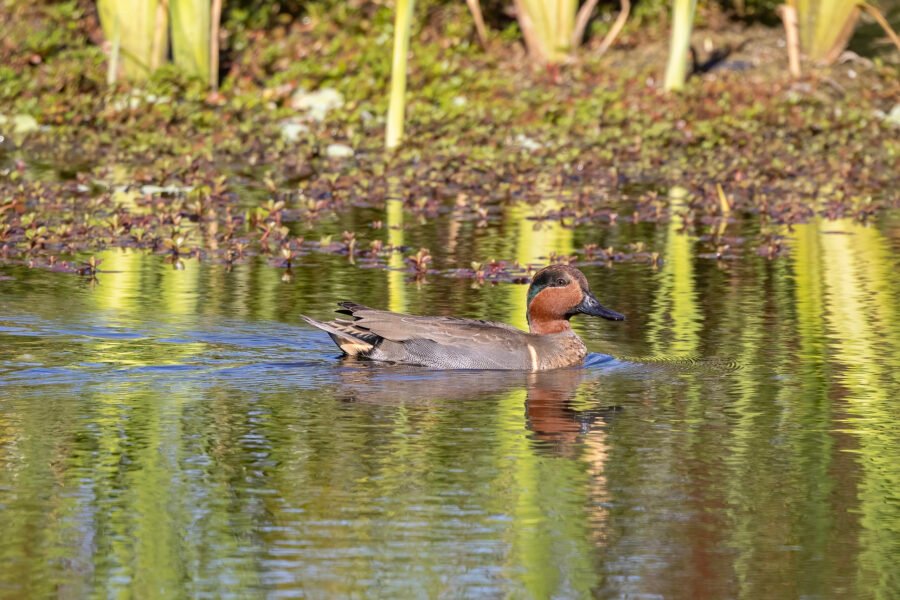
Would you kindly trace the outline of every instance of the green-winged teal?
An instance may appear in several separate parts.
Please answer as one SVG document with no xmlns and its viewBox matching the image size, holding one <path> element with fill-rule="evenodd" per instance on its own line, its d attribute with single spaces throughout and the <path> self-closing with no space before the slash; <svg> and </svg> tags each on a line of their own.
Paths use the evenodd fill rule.
<svg viewBox="0 0 900 600">
<path fill-rule="evenodd" d="M 341 302 L 339 312 L 353 318 L 321 322 L 303 316 L 308 323 L 327 332 L 344 353 L 373 360 L 443 369 L 494 369 L 540 371 L 572 366 L 581 362 L 587 354 L 585 345 L 570 327 L 569 319 L 578 313 L 619 321 L 624 320 L 624 316 L 602 306 L 591 292 L 587 280 L 577 268 L 563 265 L 552 265 L 536 273 L 528 290 L 528 320 L 530 332 L 526 333 L 504 323 L 440 316 L 414 316 L 369 308 L 352 302 Z"/>
</svg>

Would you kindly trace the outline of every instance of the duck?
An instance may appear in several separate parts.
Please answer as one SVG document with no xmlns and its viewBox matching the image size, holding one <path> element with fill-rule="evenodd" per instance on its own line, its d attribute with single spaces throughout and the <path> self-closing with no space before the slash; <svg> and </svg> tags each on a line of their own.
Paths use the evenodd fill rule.
<svg viewBox="0 0 900 600">
<path fill-rule="evenodd" d="M 349 317 L 324 322 L 300 315 L 308 324 L 326 332 L 345 355 L 374 361 L 447 370 L 514 370 L 538 372 L 580 365 L 587 354 L 586 345 L 570 326 L 571 317 L 581 314 L 616 321 L 625 321 L 625 316 L 602 305 L 591 291 L 587 279 L 581 271 L 571 265 L 553 264 L 536 272 L 527 290 L 527 320 L 530 330 L 526 332 L 505 323 L 446 316 L 418 316 L 370 308 L 351 301 L 339 302 L 339 313 Z"/>
</svg>

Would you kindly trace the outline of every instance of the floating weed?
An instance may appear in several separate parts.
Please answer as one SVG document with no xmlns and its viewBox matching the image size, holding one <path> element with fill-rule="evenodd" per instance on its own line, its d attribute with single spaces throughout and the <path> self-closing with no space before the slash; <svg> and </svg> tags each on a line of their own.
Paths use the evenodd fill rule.
<svg viewBox="0 0 900 600">
<path fill-rule="evenodd" d="M 272 144 L 294 84 L 283 84 L 305 70 L 322 75 L 313 53 L 298 59 L 292 50 L 324 43 L 335 45 L 335 60 L 357 62 L 330 30 L 314 25 L 235 57 L 234 88 L 213 99 L 185 97 L 162 111 L 106 109 L 99 121 L 90 94 L 59 94 L 58 89 L 79 89 L 83 69 L 63 69 L 73 58 L 64 51 L 53 57 L 55 72 L 46 65 L 29 67 L 34 83 L 7 104 L 38 107 L 41 122 L 52 126 L 34 133 L 0 171 L 0 261 L 30 261 L 38 267 L 64 268 L 65 258 L 115 245 L 232 264 L 248 256 L 265 255 L 278 265 L 289 247 L 293 264 L 308 252 L 355 255 L 364 265 L 387 269 L 388 251 L 409 254 L 398 240 L 424 240 L 449 220 L 459 250 L 451 258 L 470 268 L 449 265 L 444 274 L 488 282 L 526 279 L 530 267 L 510 262 L 493 269 L 487 259 L 498 251 L 495 237 L 509 235 L 507 208 L 553 200 L 537 221 L 543 231 L 589 226 L 590 241 L 565 260 L 604 265 L 628 261 L 659 264 L 662 235 L 644 235 L 644 225 L 676 222 L 679 231 L 699 235 L 705 256 L 720 262 L 755 251 L 772 260 L 784 254 L 783 243 L 767 232 L 822 216 L 867 222 L 900 203 L 894 184 L 898 148 L 895 131 L 870 115 L 894 104 L 900 85 L 893 70 L 875 67 L 860 72 L 857 81 L 840 80 L 848 94 L 840 98 L 823 97 L 813 81 L 786 100 L 787 80 L 772 79 L 771 86 L 748 85 L 746 75 L 718 71 L 696 79 L 690 102 L 651 93 L 645 69 L 610 69 L 588 57 L 554 94 L 540 92 L 546 82 L 520 69 L 517 57 L 493 54 L 454 59 L 440 74 L 417 72 L 423 90 L 461 78 L 471 86 L 467 108 L 448 121 L 440 106 L 422 103 L 408 133 L 410 145 L 385 158 L 373 126 L 360 123 L 356 109 L 334 115 L 293 144 Z M 524 153 L 508 146 L 506 131 L 542 128 L 533 115 L 550 112 L 557 117 L 534 137 L 556 140 L 552 146 Z M 369 71 L 361 69 L 340 79 L 350 106 L 376 96 Z M 386 229 L 385 205 L 398 199 L 408 215 L 403 228 L 391 228 L 384 241 L 366 238 L 368 233 Z M 317 154 L 331 143 L 346 143 L 349 135 L 357 152 L 352 161 L 330 161 Z M 62 165 L 60 181 L 35 181 L 38 166 Z M 675 184 L 689 191 L 686 204 L 676 210 L 670 205 L 669 190 Z M 732 225 L 741 231 L 764 231 L 740 241 L 729 232 Z M 301 248 L 289 236 L 302 230 L 312 240 Z M 445 49 L 423 40 L 421 52 L 445 54 Z M 268 65 L 290 63 L 290 73 L 274 73 Z M 72 154 L 97 166 L 73 167 Z M 168 247 L 179 235 L 197 242 Z M 645 246 L 625 245 L 639 234 Z M 199 142 L 209 132 L 216 146 Z M 10 48 L 1 56 L 18 60 Z M 717 100 L 728 96 L 727 111 Z"/>
<path fill-rule="evenodd" d="M 347 231 L 345 230 L 342 235 L 343 241 L 345 245 L 347 253 L 351 260 L 355 254 L 355 250 L 357 242 L 356 234 L 355 232 Z"/>
<path fill-rule="evenodd" d="M 414 255 L 407 257 L 406 261 L 415 273 L 417 277 L 424 276 L 428 271 L 428 264 L 433 260 L 429 250 L 425 248 L 420 248 L 418 252 Z"/>
<path fill-rule="evenodd" d="M 163 247 L 172 257 L 177 258 L 185 252 L 185 248 L 186 238 L 182 235 L 173 235 L 175 236 L 163 240 Z"/>
<path fill-rule="evenodd" d="M 97 259 L 94 255 L 87 260 L 77 269 L 77 273 L 82 276 L 92 278 L 90 279 L 95 279 L 98 272 L 98 268 L 102 261 Z M 51 265 L 56 262 L 55 259 Z"/>
</svg>

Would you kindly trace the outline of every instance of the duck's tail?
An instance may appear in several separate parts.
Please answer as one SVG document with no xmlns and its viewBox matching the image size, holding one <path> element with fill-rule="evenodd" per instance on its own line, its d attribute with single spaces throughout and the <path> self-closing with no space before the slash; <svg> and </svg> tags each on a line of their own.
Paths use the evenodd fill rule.
<svg viewBox="0 0 900 600">
<path fill-rule="evenodd" d="M 352 321 L 338 319 L 327 322 L 321 322 L 306 316 L 300 315 L 304 320 L 311 325 L 328 333 L 337 346 L 346 354 L 350 356 L 365 356 L 377 346 L 381 338 L 372 332 L 354 325 Z"/>
</svg>

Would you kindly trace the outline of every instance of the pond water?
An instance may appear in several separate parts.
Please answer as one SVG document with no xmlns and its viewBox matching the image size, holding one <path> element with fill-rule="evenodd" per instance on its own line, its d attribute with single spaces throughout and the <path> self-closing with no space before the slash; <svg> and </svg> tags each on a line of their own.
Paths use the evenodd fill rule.
<svg viewBox="0 0 900 600">
<path fill-rule="evenodd" d="M 289 275 L 259 258 L 232 267 L 185 259 L 182 270 L 143 252 L 106 251 L 95 283 L 75 275 L 0 265 L 0 597 L 320 597 L 899 598 L 900 583 L 900 217 L 889 215 L 872 227 L 820 220 L 786 232 L 787 256 L 770 261 L 751 252 L 720 262 L 700 255 L 697 240 L 665 226 L 641 230 L 661 251 L 665 262 L 589 266 L 583 269 L 602 303 L 628 315 L 624 324 L 580 318 L 573 322 L 593 353 L 584 368 L 545 373 L 437 372 L 338 359 L 329 337 L 302 324 L 300 314 L 326 318 L 340 299 L 422 314 L 454 314 L 524 324 L 525 287 L 433 276 L 419 285 L 401 271 L 358 267 L 339 256 L 309 255 Z M 528 260 L 571 249 L 564 233 L 534 230 L 530 224 L 482 241 L 432 243 L 436 262 L 461 262 L 470 243 L 495 243 L 498 254 Z"/>
</svg>

